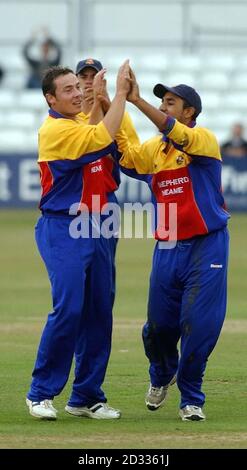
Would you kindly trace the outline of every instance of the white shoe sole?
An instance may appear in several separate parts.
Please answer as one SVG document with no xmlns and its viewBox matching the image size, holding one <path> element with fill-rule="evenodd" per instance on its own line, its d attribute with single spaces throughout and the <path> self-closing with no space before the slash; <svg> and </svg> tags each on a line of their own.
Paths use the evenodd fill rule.
<svg viewBox="0 0 247 470">
<path fill-rule="evenodd" d="M 205 421 L 206 417 L 202 417 L 196 414 L 193 414 L 189 416 L 184 416 L 182 412 L 179 412 L 179 416 L 181 417 L 182 421 Z"/>
<path fill-rule="evenodd" d="M 44 413 L 45 409 L 42 410 L 42 413 L 35 413 L 35 405 L 34 408 L 31 404 L 32 402 L 28 399 L 26 399 L 26 404 L 29 410 L 30 415 L 38 419 L 49 420 L 57 420 L 56 411 L 55 409 L 54 412 L 51 410 L 49 410 L 47 414 L 41 414 Z"/>
<path fill-rule="evenodd" d="M 34 412 L 29 409 L 29 411 L 30 415 L 38 419 L 45 420 L 55 421 L 57 418 L 58 417 L 52 416 L 42 416 L 38 414 L 35 414 Z"/>
<path fill-rule="evenodd" d="M 78 417 L 84 417 L 94 419 L 103 420 L 118 419 L 121 417 L 121 413 L 119 411 L 119 414 L 115 416 L 110 416 L 97 414 L 97 412 L 94 412 L 94 413 L 89 410 L 72 410 L 73 407 L 66 406 L 65 409 L 65 411 L 71 415 Z"/>
</svg>

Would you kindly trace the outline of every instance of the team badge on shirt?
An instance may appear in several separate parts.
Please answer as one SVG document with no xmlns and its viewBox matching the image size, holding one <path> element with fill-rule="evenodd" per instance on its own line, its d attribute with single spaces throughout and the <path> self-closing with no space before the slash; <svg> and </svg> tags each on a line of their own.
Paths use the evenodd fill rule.
<svg viewBox="0 0 247 470">
<path fill-rule="evenodd" d="M 180 165 L 184 163 L 184 158 L 183 154 L 181 154 L 177 156 L 176 161 L 178 165 Z"/>
<path fill-rule="evenodd" d="M 183 138 L 181 139 L 179 143 L 182 147 L 186 147 L 188 145 L 189 141 L 189 139 L 187 135 L 185 134 Z"/>
</svg>

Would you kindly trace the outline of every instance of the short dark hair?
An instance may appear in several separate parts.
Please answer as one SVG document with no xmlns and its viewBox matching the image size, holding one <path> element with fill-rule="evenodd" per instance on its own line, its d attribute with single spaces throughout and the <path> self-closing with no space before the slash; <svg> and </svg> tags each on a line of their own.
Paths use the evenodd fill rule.
<svg viewBox="0 0 247 470">
<path fill-rule="evenodd" d="M 60 76 L 62 75 L 66 75 L 70 73 L 74 74 L 73 70 L 67 67 L 57 66 L 53 66 L 46 70 L 44 73 L 42 81 L 42 89 L 44 97 L 47 93 L 49 93 L 54 96 L 55 96 L 56 87 L 55 83 L 55 79 Z"/>
</svg>

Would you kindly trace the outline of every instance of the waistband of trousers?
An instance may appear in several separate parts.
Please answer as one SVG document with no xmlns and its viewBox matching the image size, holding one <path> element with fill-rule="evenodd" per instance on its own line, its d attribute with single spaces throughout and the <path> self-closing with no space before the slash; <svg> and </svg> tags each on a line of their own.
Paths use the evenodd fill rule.
<svg viewBox="0 0 247 470">
<path fill-rule="evenodd" d="M 88 219 L 92 220 L 95 217 L 101 221 L 105 219 L 109 215 L 96 214 L 91 212 L 87 212 L 79 211 L 75 214 L 70 214 L 66 212 L 58 211 L 54 211 L 44 210 L 46 211 L 41 211 L 42 216 L 48 218 L 58 218 L 67 219 L 71 220 L 77 217 L 81 217 L 82 221 L 84 219 L 88 220 Z"/>
<path fill-rule="evenodd" d="M 80 215 L 80 213 L 76 214 L 72 214 L 74 215 L 64 212 L 53 211 L 49 211 L 45 210 L 47 211 L 41 211 L 42 216 L 48 218 L 58 218 L 73 219 L 79 215 Z"/>
<path fill-rule="evenodd" d="M 162 240 L 157 240 L 160 244 L 179 243 L 188 243 L 196 241 L 207 238 L 207 237 L 225 229 L 227 227 L 225 226 L 219 229 L 208 232 L 204 234 L 196 235 L 192 237 L 184 239 L 177 239 L 176 241 Z"/>
</svg>

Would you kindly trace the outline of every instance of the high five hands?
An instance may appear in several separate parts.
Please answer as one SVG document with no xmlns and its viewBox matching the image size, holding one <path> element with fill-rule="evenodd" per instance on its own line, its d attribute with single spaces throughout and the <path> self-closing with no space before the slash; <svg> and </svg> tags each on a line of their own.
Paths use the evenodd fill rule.
<svg viewBox="0 0 247 470">
<path fill-rule="evenodd" d="M 116 83 L 116 93 L 125 94 L 127 101 L 131 102 L 134 104 L 138 101 L 140 97 L 139 88 L 134 72 L 129 64 L 129 60 L 126 60 L 120 67 L 118 71 Z M 85 101 L 92 102 L 95 100 L 99 100 L 103 108 L 104 108 L 106 112 L 109 108 L 111 103 L 107 90 L 107 83 L 105 77 L 106 69 L 104 68 L 96 74 L 94 78 L 93 88 L 89 88 L 85 90 L 84 95 Z"/>
</svg>

